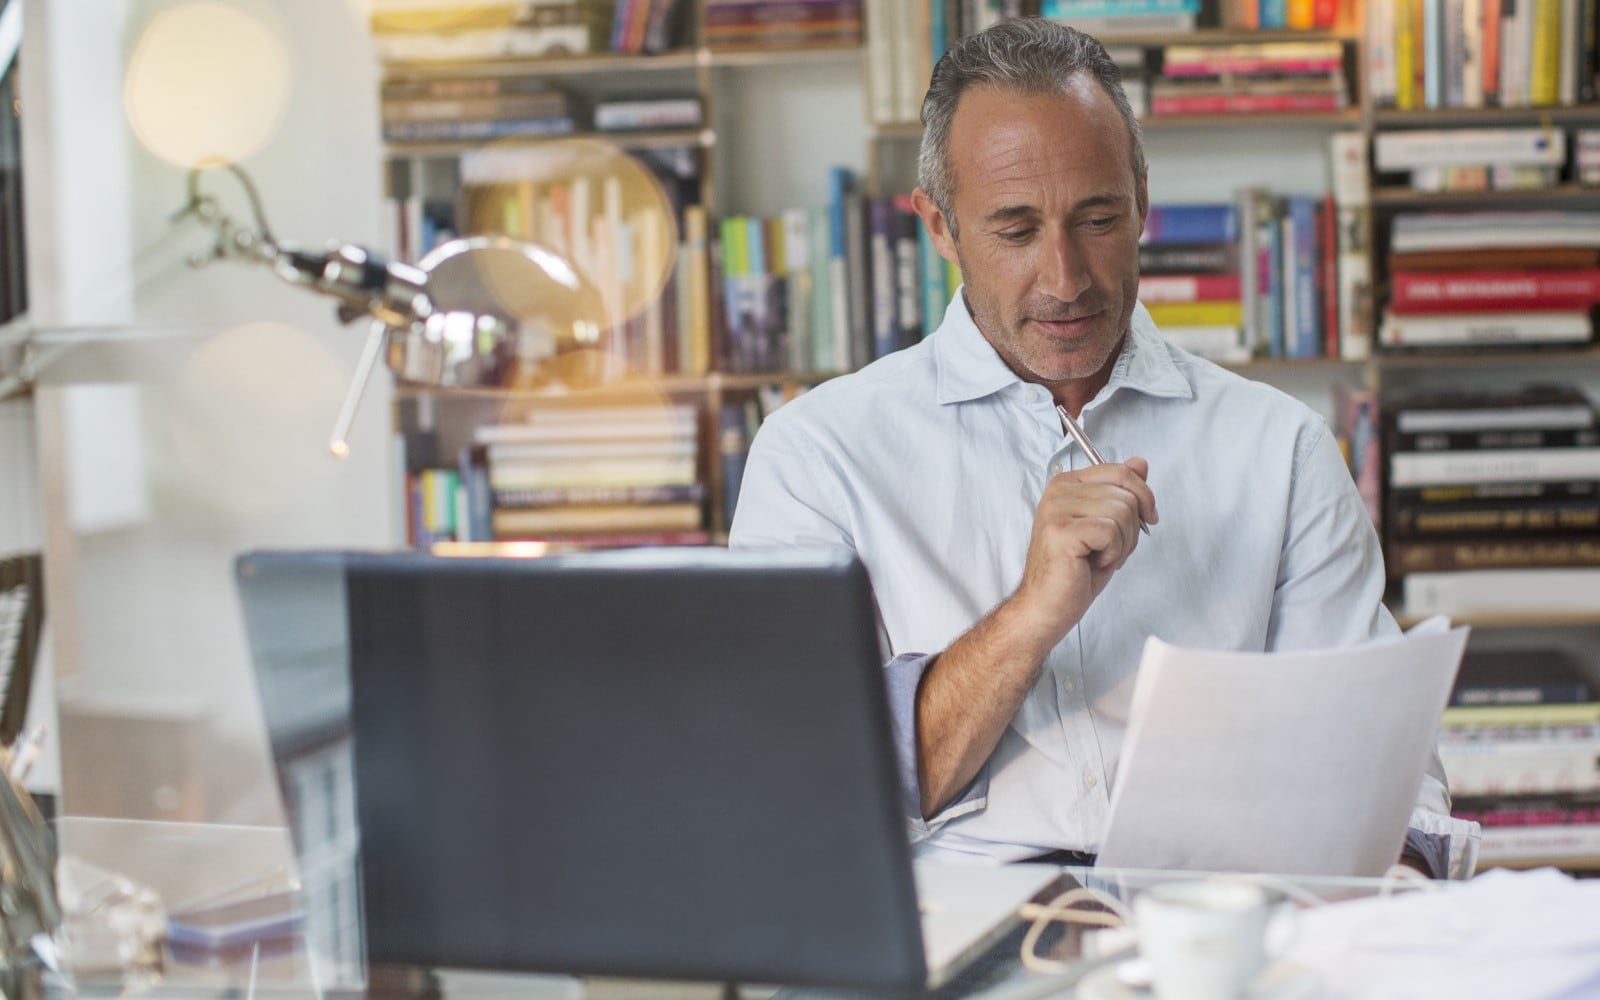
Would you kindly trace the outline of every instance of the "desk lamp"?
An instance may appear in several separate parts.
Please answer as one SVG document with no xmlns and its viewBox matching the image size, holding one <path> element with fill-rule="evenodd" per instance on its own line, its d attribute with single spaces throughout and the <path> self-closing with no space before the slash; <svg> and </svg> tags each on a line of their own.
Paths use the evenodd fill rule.
<svg viewBox="0 0 1600 1000">
<path fill-rule="evenodd" d="M 237 225 L 199 185 L 208 167 L 190 170 L 187 201 L 175 218 L 193 217 L 215 230 L 214 246 L 190 261 L 198 267 L 218 258 L 264 263 L 288 283 L 334 298 L 342 322 L 370 318 L 370 332 L 328 444 L 336 458 L 348 454 L 347 435 L 362 395 L 381 355 L 397 377 L 411 384 L 434 387 L 480 389 L 530 388 L 551 383 L 593 384 L 620 374 L 602 342 L 611 325 L 601 293 L 563 255 L 534 244 L 495 235 L 451 239 L 430 251 L 415 265 L 387 261 L 358 245 L 336 242 L 319 251 L 283 245 L 272 236 L 253 183 L 236 164 L 222 164 L 244 186 L 253 214 L 253 228 Z"/>
</svg>

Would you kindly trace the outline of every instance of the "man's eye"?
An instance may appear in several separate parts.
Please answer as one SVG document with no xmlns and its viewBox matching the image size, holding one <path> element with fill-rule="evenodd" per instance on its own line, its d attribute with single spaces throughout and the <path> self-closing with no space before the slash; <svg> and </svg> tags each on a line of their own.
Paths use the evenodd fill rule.
<svg viewBox="0 0 1600 1000">
<path fill-rule="evenodd" d="M 1101 217 L 1092 217 L 1087 220 L 1087 224 L 1091 229 L 1100 230 L 1104 230 L 1112 228 L 1117 221 L 1117 216 L 1105 216 Z"/>
<path fill-rule="evenodd" d="M 1010 230 L 999 233 L 999 237 L 1003 240 L 1013 243 L 1019 243 L 1024 242 L 1034 234 L 1035 230 L 1031 228 Z"/>
</svg>

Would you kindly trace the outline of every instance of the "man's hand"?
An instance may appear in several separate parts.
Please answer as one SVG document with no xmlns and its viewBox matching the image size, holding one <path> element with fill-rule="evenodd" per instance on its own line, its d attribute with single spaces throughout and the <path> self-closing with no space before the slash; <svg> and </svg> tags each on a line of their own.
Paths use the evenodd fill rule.
<svg viewBox="0 0 1600 1000">
<path fill-rule="evenodd" d="M 1111 463 L 1060 474 L 1050 480 L 1037 507 L 1023 578 L 1011 600 L 1037 632 L 1040 644 L 1046 652 L 1060 641 L 1081 618 L 1117 569 L 1124 565 L 1138 544 L 1141 518 L 1152 525 L 1158 520 L 1154 496 L 1147 483 L 1148 465 L 1142 458 L 1131 458 L 1125 463 Z"/>
</svg>

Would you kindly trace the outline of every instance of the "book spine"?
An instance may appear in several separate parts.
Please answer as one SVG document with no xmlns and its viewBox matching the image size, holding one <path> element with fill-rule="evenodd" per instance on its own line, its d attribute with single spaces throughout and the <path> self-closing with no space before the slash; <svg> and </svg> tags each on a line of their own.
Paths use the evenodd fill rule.
<svg viewBox="0 0 1600 1000">
<path fill-rule="evenodd" d="M 1163 205 L 1153 205 L 1149 207 L 1144 233 L 1144 241 L 1151 244 L 1180 243 L 1233 243 L 1237 238 L 1237 215 L 1233 204 Z"/>
<path fill-rule="evenodd" d="M 1546 534 L 1554 536 L 1593 534 L 1600 528 L 1600 501 L 1533 505 L 1526 503 L 1497 507 L 1438 505 L 1414 506 L 1402 503 L 1391 503 L 1386 521 L 1390 526 L 1391 537 L 1397 540 L 1464 535 L 1492 534 L 1509 537 Z"/>
<path fill-rule="evenodd" d="M 1240 263 L 1238 242 L 1217 242 L 1158 245 L 1140 244 L 1139 257 L 1141 274 L 1145 276 L 1237 273 Z"/>
<path fill-rule="evenodd" d="M 1458 707 L 1520 705 L 1579 704 L 1588 701 L 1591 695 L 1590 686 L 1582 680 L 1573 679 L 1478 685 L 1458 683 L 1452 692 L 1449 705 Z M 1509 741 L 1496 741 L 1496 747 L 1511 747 L 1519 744 Z M 1600 755 L 1600 744 L 1595 749 Z M 1446 738 L 1441 734 L 1442 744 Z"/>
<path fill-rule="evenodd" d="M 1391 487 L 1409 487 L 1471 483 L 1540 481 L 1579 479 L 1600 479 L 1600 448 L 1566 448 L 1485 449 L 1476 451 L 1400 452 L 1391 454 L 1389 467 Z"/>
<path fill-rule="evenodd" d="M 652 486 L 576 487 L 555 487 L 492 491 L 494 509 L 526 509 L 577 505 L 670 504 L 701 501 L 705 496 L 704 483 L 694 482 L 685 484 Z"/>
<path fill-rule="evenodd" d="M 1527 429 L 1393 433 L 1388 440 L 1393 452 L 1525 449 L 1575 447 L 1600 447 L 1600 428 L 1542 428 L 1536 427 Z"/>
<path fill-rule="evenodd" d="M 1393 541 L 1386 549 L 1386 564 L 1391 577 L 1422 573 L 1436 573 L 1461 570 L 1555 567 L 1600 567 L 1600 541 L 1582 538 L 1555 538 L 1541 536 L 1537 538 L 1510 540 Z"/>
<path fill-rule="evenodd" d="M 1481 863 L 1507 860 L 1527 861 L 1542 860 L 1559 860 L 1591 857 L 1600 852 L 1600 823 L 1595 824 L 1487 828 L 1483 831 L 1479 857 Z"/>
<path fill-rule="evenodd" d="M 1390 308 L 1396 312 L 1468 312 L 1497 309 L 1562 310 L 1582 310 L 1600 300 L 1600 268 L 1578 271 L 1515 271 L 1391 272 L 1392 294 Z"/>
<path fill-rule="evenodd" d="M 1242 297 L 1242 282 L 1239 273 L 1207 275 L 1159 275 L 1141 276 L 1138 298 L 1145 303 L 1184 303 L 1222 301 L 1240 301 Z"/>
</svg>

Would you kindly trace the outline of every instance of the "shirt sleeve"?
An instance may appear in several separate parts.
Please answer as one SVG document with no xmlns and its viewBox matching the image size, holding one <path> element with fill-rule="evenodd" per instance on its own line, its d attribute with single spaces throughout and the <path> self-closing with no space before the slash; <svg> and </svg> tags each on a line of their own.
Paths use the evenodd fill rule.
<svg viewBox="0 0 1600 1000">
<path fill-rule="evenodd" d="M 1378 536 L 1335 442 L 1324 424 L 1317 420 L 1307 427 L 1294 462 L 1294 480 L 1268 638 L 1268 649 L 1337 647 L 1399 634 L 1400 629 L 1383 602 L 1386 580 Z M 1410 827 L 1431 835 L 1450 834 L 1451 872 L 1459 868 L 1467 832 L 1451 828 L 1450 799 L 1442 764 L 1436 749 L 1425 771 Z M 1433 728 L 1437 719 L 1418 721 Z"/>
<path fill-rule="evenodd" d="M 838 470 L 830 469 L 816 450 L 783 419 L 781 412 L 763 423 L 751 445 L 730 535 L 730 548 L 787 547 L 824 547 L 856 553 L 855 542 L 844 517 L 835 512 L 845 510 L 842 491 L 831 483 Z M 926 820 L 922 817 L 915 730 L 916 697 L 923 674 L 934 657 L 930 654 L 907 653 L 891 658 L 884 669 L 900 785 L 901 804 L 913 841 L 925 840 L 951 819 L 985 807 L 989 772 L 987 764 L 969 786 L 937 815 Z"/>
</svg>

